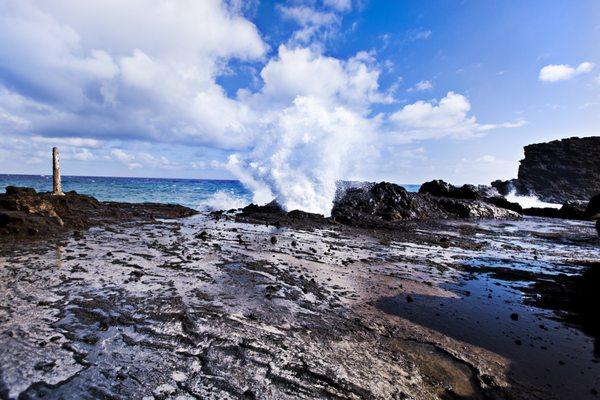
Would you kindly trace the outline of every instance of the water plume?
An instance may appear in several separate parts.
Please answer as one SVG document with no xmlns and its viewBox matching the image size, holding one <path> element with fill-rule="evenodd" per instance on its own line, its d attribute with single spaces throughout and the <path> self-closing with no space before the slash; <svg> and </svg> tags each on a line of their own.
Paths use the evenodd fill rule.
<svg viewBox="0 0 600 400">
<path fill-rule="evenodd" d="M 254 202 L 264 204 L 274 199 L 286 210 L 299 209 L 305 211 L 329 215 L 331 210 L 336 192 L 336 182 L 357 165 L 366 152 L 372 131 L 370 122 L 359 114 L 341 106 L 331 106 L 313 97 L 297 97 L 292 105 L 266 123 L 264 131 L 251 151 L 232 155 L 228 162 L 228 169 L 247 187 L 254 192 Z"/>
</svg>

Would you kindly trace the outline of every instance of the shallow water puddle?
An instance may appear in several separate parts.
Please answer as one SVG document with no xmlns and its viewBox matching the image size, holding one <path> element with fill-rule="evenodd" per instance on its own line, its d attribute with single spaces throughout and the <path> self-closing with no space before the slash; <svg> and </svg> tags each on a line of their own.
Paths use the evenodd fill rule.
<svg viewBox="0 0 600 400">
<path fill-rule="evenodd" d="M 594 339 L 553 319 L 553 312 L 522 304 L 523 295 L 518 286 L 527 284 L 523 282 L 508 282 L 492 278 L 487 274 L 477 274 L 456 284 L 449 284 L 444 287 L 462 295 L 458 298 L 440 297 L 411 294 L 412 301 L 407 301 L 406 294 L 390 297 L 382 297 L 377 302 L 377 307 L 387 313 L 397 315 L 453 338 L 491 351 L 511 360 L 509 376 L 518 376 L 520 380 L 538 387 L 543 387 L 566 398 L 595 398 L 591 391 L 600 389 L 600 365 L 594 355 Z"/>
</svg>

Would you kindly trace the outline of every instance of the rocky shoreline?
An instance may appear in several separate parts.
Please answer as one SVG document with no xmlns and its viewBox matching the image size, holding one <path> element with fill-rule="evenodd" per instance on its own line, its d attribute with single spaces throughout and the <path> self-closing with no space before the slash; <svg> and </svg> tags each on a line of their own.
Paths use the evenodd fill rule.
<svg viewBox="0 0 600 400">
<path fill-rule="evenodd" d="M 27 237 L 36 238 L 71 230 L 86 229 L 93 226 L 114 224 L 122 222 L 139 220 L 152 221 L 158 218 L 180 218 L 194 215 L 198 212 L 184 206 L 153 203 L 141 203 L 101 202 L 90 196 L 79 194 L 73 191 L 60 195 L 54 195 L 50 193 L 38 193 L 32 188 L 8 186 L 5 193 L 0 195 L 0 239 L 10 239 Z"/>
<path fill-rule="evenodd" d="M 1 212 L 13 217 L 2 228 L 20 242 L 0 241 L 0 329 L 0 398 L 48 399 L 113 398 L 176 399 L 326 399 L 595 399 L 600 387 L 600 356 L 596 318 L 597 298 L 598 241 L 592 222 L 523 216 L 515 205 L 479 186 L 454 187 L 439 180 L 424 185 L 420 193 L 410 193 L 395 184 L 383 183 L 350 190 L 337 201 L 331 217 L 297 211 L 286 212 L 276 204 L 202 214 L 179 206 L 98 202 L 93 198 L 73 193 L 58 197 L 13 187 L 0 197 Z"/>
</svg>

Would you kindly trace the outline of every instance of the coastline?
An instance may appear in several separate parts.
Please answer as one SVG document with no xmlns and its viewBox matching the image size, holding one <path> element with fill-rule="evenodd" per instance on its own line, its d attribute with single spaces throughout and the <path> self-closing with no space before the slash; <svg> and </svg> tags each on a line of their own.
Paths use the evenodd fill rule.
<svg viewBox="0 0 600 400">
<path fill-rule="evenodd" d="M 174 398 L 180 396 L 211 398 L 422 398 L 515 398 L 594 398 L 600 372 L 593 338 L 539 300 L 545 293 L 535 282 L 557 280 L 561 273 L 582 275 L 588 262 L 599 262 L 593 223 L 528 217 L 519 220 L 435 219 L 396 221 L 393 228 L 350 226 L 314 214 L 248 211 L 201 213 L 181 219 L 125 219 L 41 241 L 28 241 L 18 248 L 0 242 L 0 285 L 5 296 L 0 327 L 3 352 L 1 393 L 5 398 L 79 396 Z M 545 364 L 547 370 L 532 367 Z"/>
</svg>

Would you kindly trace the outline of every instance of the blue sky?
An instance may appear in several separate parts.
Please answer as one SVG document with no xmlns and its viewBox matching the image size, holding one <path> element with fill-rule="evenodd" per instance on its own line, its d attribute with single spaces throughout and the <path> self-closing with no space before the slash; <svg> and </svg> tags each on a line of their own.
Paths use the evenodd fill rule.
<svg viewBox="0 0 600 400">
<path fill-rule="evenodd" d="M 0 173 L 48 173 L 51 145 L 61 147 L 64 173 L 76 175 L 137 176 L 201 178 L 237 178 L 267 197 L 275 192 L 289 199 L 311 190 L 328 192 L 331 181 L 340 178 L 379 180 L 413 183 L 440 177 L 455 183 L 488 183 L 494 179 L 515 177 L 523 145 L 565 137 L 600 135 L 600 1 L 378 1 L 370 0 L 226 1 L 159 1 L 103 2 L 94 7 L 88 2 L 4 0 L 0 7 Z"/>
</svg>

